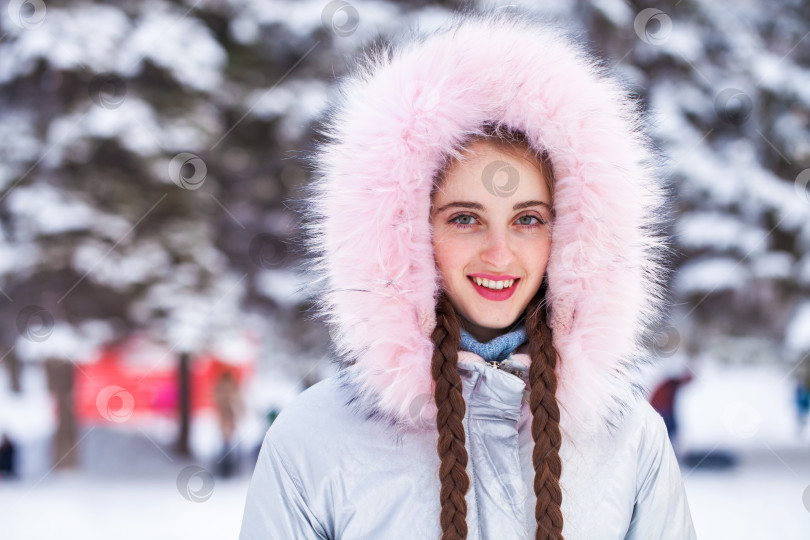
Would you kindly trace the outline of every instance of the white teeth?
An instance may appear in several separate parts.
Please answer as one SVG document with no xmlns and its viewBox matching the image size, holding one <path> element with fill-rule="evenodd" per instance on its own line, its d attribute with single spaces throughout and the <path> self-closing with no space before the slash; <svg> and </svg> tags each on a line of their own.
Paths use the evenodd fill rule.
<svg viewBox="0 0 810 540">
<path fill-rule="evenodd" d="M 515 280 L 504 280 L 498 281 L 490 280 L 478 277 L 473 277 L 474 281 L 480 286 L 496 290 L 500 290 L 502 289 L 511 287 L 514 283 Z"/>
</svg>

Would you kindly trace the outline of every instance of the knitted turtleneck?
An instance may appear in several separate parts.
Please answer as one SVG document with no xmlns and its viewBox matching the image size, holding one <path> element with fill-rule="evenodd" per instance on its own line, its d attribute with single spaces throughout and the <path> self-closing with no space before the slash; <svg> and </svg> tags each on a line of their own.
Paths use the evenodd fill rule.
<svg viewBox="0 0 810 540">
<path fill-rule="evenodd" d="M 487 342 L 483 343 L 479 342 L 468 332 L 464 328 L 460 328 L 461 338 L 460 346 L 462 350 L 472 352 L 480 356 L 486 361 L 494 361 L 499 362 L 505 359 L 516 349 L 527 341 L 527 334 L 524 326 L 521 323 L 516 330 L 501 335 Z"/>
</svg>

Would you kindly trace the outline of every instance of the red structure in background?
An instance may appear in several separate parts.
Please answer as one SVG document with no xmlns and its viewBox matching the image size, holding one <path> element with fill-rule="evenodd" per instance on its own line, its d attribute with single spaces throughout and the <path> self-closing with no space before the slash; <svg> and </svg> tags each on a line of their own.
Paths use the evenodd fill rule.
<svg viewBox="0 0 810 540">
<path fill-rule="evenodd" d="M 80 365 L 76 373 L 75 409 L 78 420 L 83 423 L 102 423 L 117 422 L 122 423 L 131 418 L 145 420 L 159 416 L 173 419 L 177 417 L 179 408 L 178 355 L 154 346 L 143 348 L 144 339 L 136 337 L 120 345 L 107 347 L 99 351 L 96 361 Z M 190 367 L 191 391 L 191 414 L 215 409 L 214 390 L 219 379 L 225 372 L 231 372 L 241 389 L 254 372 L 258 354 L 258 338 L 249 334 L 245 339 L 252 346 L 246 347 L 242 358 L 230 358 L 226 361 L 211 353 L 201 354 L 194 358 Z"/>
</svg>

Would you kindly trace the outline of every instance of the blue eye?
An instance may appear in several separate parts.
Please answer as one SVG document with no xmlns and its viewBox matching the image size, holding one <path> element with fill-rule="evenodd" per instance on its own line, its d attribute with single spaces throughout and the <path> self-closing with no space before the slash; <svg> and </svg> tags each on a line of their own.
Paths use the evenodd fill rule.
<svg viewBox="0 0 810 540">
<path fill-rule="evenodd" d="M 461 228 L 468 228 L 474 224 L 470 222 L 462 222 L 458 220 L 463 220 L 466 218 L 470 220 L 470 221 L 475 219 L 474 217 L 468 214 L 461 214 L 454 217 L 449 220 L 449 223 L 454 223 Z"/>
<path fill-rule="evenodd" d="M 536 224 L 522 222 L 521 225 L 532 227 L 537 225 L 544 224 L 545 222 L 536 216 L 530 215 L 524 215 L 517 219 L 519 220 L 523 220 L 524 218 L 528 218 L 537 220 Z"/>
</svg>

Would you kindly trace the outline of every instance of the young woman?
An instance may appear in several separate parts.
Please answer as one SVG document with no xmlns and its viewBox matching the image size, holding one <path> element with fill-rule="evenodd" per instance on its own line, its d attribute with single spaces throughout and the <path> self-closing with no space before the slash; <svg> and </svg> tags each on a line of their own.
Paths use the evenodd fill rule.
<svg viewBox="0 0 810 540">
<path fill-rule="evenodd" d="M 316 175 L 305 216 L 320 311 L 331 326 L 338 374 L 310 387 L 285 408 L 266 435 L 247 498 L 240 539 L 674 539 L 695 538 L 681 476 L 662 418 L 648 405 L 638 379 L 644 328 L 660 318 L 666 269 L 660 207 L 666 203 L 664 186 L 653 174 L 649 145 L 640 133 L 641 118 L 625 92 L 576 43 L 520 10 L 460 11 L 445 28 L 379 49 L 342 84 L 341 99 L 326 122 L 326 139 L 312 156 Z"/>
</svg>

